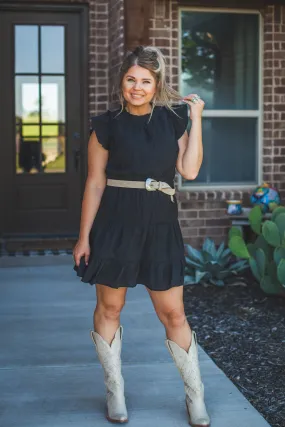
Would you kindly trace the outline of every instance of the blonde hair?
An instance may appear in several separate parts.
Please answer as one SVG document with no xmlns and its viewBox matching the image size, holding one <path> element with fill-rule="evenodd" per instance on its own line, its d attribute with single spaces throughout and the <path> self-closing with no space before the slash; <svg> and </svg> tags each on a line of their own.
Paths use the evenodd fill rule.
<svg viewBox="0 0 285 427">
<path fill-rule="evenodd" d="M 150 71 L 156 81 L 156 92 L 153 100 L 152 101 L 152 106 L 150 118 L 151 118 L 155 105 L 165 106 L 176 114 L 172 107 L 172 104 L 182 100 L 182 96 L 176 91 L 169 86 L 166 82 L 166 61 L 164 56 L 160 49 L 152 46 L 137 46 L 132 52 L 128 52 L 120 68 L 118 85 L 119 87 L 119 99 L 121 106 L 121 110 L 119 114 L 123 111 L 125 102 L 122 92 L 122 85 L 123 79 L 128 70 L 133 66 L 136 65 L 140 66 Z"/>
</svg>

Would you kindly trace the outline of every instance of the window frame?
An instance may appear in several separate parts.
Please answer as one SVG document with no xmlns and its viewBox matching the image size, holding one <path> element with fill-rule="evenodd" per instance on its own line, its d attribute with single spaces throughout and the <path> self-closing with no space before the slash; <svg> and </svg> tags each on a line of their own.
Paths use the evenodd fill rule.
<svg viewBox="0 0 285 427">
<path fill-rule="evenodd" d="M 182 65 L 182 45 L 181 41 L 182 27 L 182 12 L 202 12 L 207 13 L 211 12 L 241 14 L 254 14 L 259 16 L 259 56 L 258 61 L 259 71 L 258 94 L 258 110 L 207 110 L 207 104 L 203 113 L 203 118 L 213 118 L 218 117 L 222 118 L 229 117 L 233 118 L 238 117 L 248 118 L 253 117 L 257 118 L 257 150 L 256 154 L 257 170 L 257 178 L 256 182 L 251 184 L 237 183 L 224 183 L 219 185 L 217 184 L 206 183 L 196 184 L 189 184 L 189 183 L 182 185 L 182 177 L 178 172 L 178 191 L 192 191 L 225 190 L 248 190 L 257 185 L 262 181 L 263 159 L 263 95 L 264 41 L 264 20 L 261 13 L 257 10 L 253 9 L 241 9 L 221 8 L 181 6 L 182 7 L 178 7 L 178 64 L 179 70 L 178 74 L 179 78 L 178 85 L 179 91 L 181 94 L 181 81 L 180 77 Z"/>
</svg>

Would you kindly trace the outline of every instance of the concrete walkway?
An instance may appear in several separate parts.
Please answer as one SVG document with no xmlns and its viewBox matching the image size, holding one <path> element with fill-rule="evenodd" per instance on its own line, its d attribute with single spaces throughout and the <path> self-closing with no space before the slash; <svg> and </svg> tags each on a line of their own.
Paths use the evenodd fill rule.
<svg viewBox="0 0 285 427">
<path fill-rule="evenodd" d="M 65 255 L 56 265 L 36 266 L 27 266 L 38 262 L 36 258 L 12 261 L 26 266 L 19 267 L 0 268 L 1 349 L 0 356 L 0 427 L 102 427 L 111 425 L 105 419 L 105 393 L 102 369 L 98 362 L 94 346 L 89 335 L 95 303 L 95 288 L 81 282 L 72 270 L 72 258 Z M 129 427 L 182 427 L 188 425 L 185 406 L 183 382 L 164 344 L 165 331 L 156 316 L 147 292 L 141 284 L 127 292 L 127 303 L 122 314 L 122 323 L 124 330 L 122 355 L 127 404 L 129 412 Z M 200 367 L 205 387 L 205 399 L 212 422 L 211 427 L 262 427 L 270 426 L 199 346 Z"/>
</svg>

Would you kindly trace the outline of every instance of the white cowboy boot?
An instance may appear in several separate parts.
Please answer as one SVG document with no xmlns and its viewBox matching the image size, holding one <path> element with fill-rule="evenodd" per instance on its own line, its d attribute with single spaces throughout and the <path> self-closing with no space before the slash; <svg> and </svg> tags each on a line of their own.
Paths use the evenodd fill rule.
<svg viewBox="0 0 285 427">
<path fill-rule="evenodd" d="M 195 331 L 192 331 L 192 339 L 190 347 L 187 352 L 176 344 L 176 343 L 168 339 L 164 341 L 177 367 L 184 382 L 184 386 L 186 395 L 186 405 L 189 417 L 189 424 L 193 427 L 210 427 L 210 419 L 205 407 L 204 398 L 204 386 L 201 380 L 198 357 L 197 337 Z"/>
<path fill-rule="evenodd" d="M 124 380 L 121 373 L 121 351 L 122 345 L 123 327 L 119 326 L 110 346 L 96 331 L 90 331 L 91 337 L 95 345 L 96 351 L 104 371 L 104 378 L 107 391 L 107 419 L 112 422 L 119 423 L 126 423 L 128 420 L 128 416 L 125 402 L 124 391 Z"/>
</svg>

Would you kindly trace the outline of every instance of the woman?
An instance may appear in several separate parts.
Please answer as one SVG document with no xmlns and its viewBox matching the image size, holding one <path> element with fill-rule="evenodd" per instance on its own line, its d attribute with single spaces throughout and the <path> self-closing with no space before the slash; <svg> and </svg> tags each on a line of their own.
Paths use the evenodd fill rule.
<svg viewBox="0 0 285 427">
<path fill-rule="evenodd" d="M 184 380 L 187 409 L 192 426 L 210 426 L 210 421 L 204 402 L 204 388 L 199 371 L 196 333 L 190 329 L 184 312 L 183 299 L 183 287 L 185 262 L 183 241 L 178 219 L 178 211 L 174 188 L 175 167 L 184 178 L 192 180 L 197 176 L 202 160 L 202 142 L 201 119 L 204 103 L 197 94 L 192 94 L 183 98 L 184 104 L 172 106 L 173 101 L 182 101 L 181 96 L 166 84 L 165 59 L 158 48 L 140 46 L 127 55 L 121 67 L 119 82 L 121 108 L 93 117 L 88 150 L 88 175 L 83 200 L 79 239 L 74 249 L 75 270 L 83 282 L 96 285 L 97 303 L 94 313 L 94 329 L 91 334 L 99 359 L 103 367 L 107 392 L 107 417 L 109 421 L 123 423 L 128 421 L 124 392 L 124 382 L 121 372 L 121 352 L 123 328 L 120 324 L 120 313 L 124 305 L 127 289 L 141 283 L 146 286 L 156 312 L 166 331 L 165 343 Z M 187 132 L 188 116 L 187 103 L 190 107 L 191 129 L 189 137 Z"/>
</svg>

